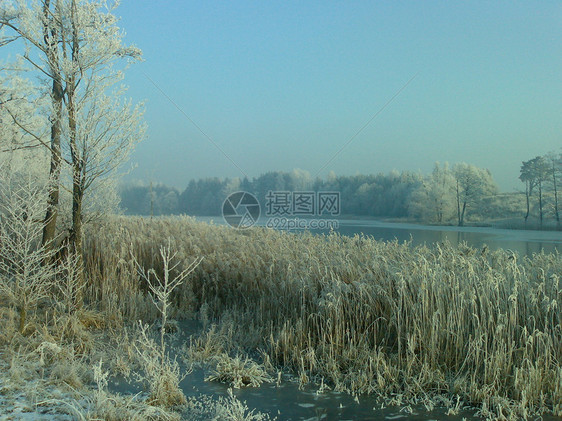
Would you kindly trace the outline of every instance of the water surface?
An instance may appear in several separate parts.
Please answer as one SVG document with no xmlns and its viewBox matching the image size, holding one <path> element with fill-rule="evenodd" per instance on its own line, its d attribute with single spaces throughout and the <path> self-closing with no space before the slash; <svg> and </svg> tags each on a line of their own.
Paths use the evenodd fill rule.
<svg viewBox="0 0 562 421">
<path fill-rule="evenodd" d="M 543 251 L 549 253 L 562 252 L 562 231 L 516 230 L 481 227 L 432 226 L 407 223 L 396 223 L 365 219 L 358 220 L 346 219 L 338 219 L 339 228 L 335 231 L 343 235 L 350 236 L 361 234 L 373 237 L 378 240 L 387 241 L 397 240 L 400 242 L 412 240 L 413 245 L 429 244 L 447 241 L 453 245 L 464 242 L 473 247 L 481 248 L 486 244 L 491 250 L 502 249 L 511 250 L 520 254 L 528 256 Z M 197 220 L 222 225 L 226 225 L 222 217 L 196 217 Z M 268 220 L 264 218 L 260 218 L 258 225 L 265 226 Z M 312 233 L 327 234 L 329 230 L 313 230 Z"/>
</svg>

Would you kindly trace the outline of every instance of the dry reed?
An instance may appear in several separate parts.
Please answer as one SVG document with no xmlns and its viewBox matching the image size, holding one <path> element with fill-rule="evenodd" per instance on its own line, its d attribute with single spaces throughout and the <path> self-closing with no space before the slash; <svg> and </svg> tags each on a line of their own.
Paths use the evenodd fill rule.
<svg viewBox="0 0 562 421">
<path fill-rule="evenodd" d="M 302 378 L 322 378 L 334 388 L 356 394 L 375 394 L 394 404 L 421 403 L 428 407 L 445 403 L 453 412 L 462 405 L 476 405 L 483 416 L 512 419 L 546 413 L 562 416 L 562 313 L 558 307 L 562 299 L 562 256 L 543 253 L 523 258 L 508 251 L 477 250 L 466 246 L 455 248 L 445 243 L 423 248 L 395 242 L 379 242 L 367 237 L 315 236 L 307 233 L 295 235 L 259 228 L 241 231 L 200 223 L 188 217 L 147 219 L 118 217 L 90 229 L 85 245 L 89 284 L 87 298 L 100 304 L 102 311 L 116 312 L 129 319 L 156 317 L 150 306 L 150 288 L 136 273 L 134 261 L 161 274 L 164 269 L 157 251 L 168 239 L 179 260 L 189 262 L 205 257 L 186 282 L 176 289 L 171 300 L 178 311 L 193 312 L 204 310 L 205 316 L 219 323 L 225 317 L 235 330 L 229 335 L 244 349 L 264 349 L 273 363 L 293 369 Z M 178 274 L 187 267 L 177 267 Z"/>
</svg>

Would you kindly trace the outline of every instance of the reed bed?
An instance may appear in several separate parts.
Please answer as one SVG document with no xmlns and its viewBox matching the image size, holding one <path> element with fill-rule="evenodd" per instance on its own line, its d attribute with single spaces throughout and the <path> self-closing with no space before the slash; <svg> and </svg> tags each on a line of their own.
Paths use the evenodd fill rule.
<svg viewBox="0 0 562 421">
<path fill-rule="evenodd" d="M 538 254 L 528 258 L 506 251 L 477 250 L 464 245 L 456 249 L 448 244 L 414 247 L 407 243 L 381 242 L 362 236 L 291 234 L 258 228 L 242 231 L 201 223 L 189 217 L 146 218 L 116 217 L 89 228 L 84 246 L 89 282 L 88 298 L 103 310 L 132 320 L 157 317 L 148 294 L 149 287 L 138 274 L 134 262 L 162 273 L 163 264 L 158 247 L 167 243 L 178 255 L 178 274 L 199 258 L 204 258 L 187 281 L 177 287 L 171 299 L 178 312 L 196 313 L 217 323 L 227 319 L 240 348 L 264 351 L 273 364 L 293 370 L 304 381 L 316 378 L 336 389 L 355 394 L 374 394 L 396 404 L 448 405 L 452 411 L 467 404 L 477 407 L 480 415 L 491 418 L 512 419 L 543 414 L 562 416 L 562 292 L 562 257 L 557 254 Z"/>
</svg>

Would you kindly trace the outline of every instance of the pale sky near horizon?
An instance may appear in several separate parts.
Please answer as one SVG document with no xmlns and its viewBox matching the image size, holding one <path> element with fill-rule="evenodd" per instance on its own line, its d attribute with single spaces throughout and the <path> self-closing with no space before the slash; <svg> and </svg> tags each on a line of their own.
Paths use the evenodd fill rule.
<svg viewBox="0 0 562 421">
<path fill-rule="evenodd" d="M 146 99 L 147 140 L 139 145 L 132 159 L 138 166 L 128 178 L 160 181 L 183 189 L 191 178 L 258 176 L 266 171 L 300 168 L 315 175 L 412 77 L 416 76 L 382 112 L 318 175 L 324 177 L 330 170 L 339 175 L 386 173 L 394 169 L 430 172 L 435 161 L 454 163 L 465 161 L 491 170 L 502 191 L 523 188 L 518 178 L 521 161 L 562 148 L 562 1 L 523 2 L 367 1 L 168 1 L 124 0 L 116 11 L 128 42 L 142 48 L 145 61 L 128 69 L 126 81 L 134 100 Z M 189 116 L 230 158 L 225 157 L 185 115 Z"/>
</svg>

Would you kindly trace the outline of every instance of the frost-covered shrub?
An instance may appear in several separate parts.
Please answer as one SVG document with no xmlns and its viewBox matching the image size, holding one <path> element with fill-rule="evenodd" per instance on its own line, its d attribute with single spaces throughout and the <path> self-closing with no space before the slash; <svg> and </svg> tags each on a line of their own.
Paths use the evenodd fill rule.
<svg viewBox="0 0 562 421">
<path fill-rule="evenodd" d="M 36 184 L 29 174 L 15 173 L 0 167 L 0 291 L 18 311 L 20 317 L 19 324 L 19 331 L 23 334 L 26 324 L 27 314 L 30 309 L 36 307 L 41 300 L 48 297 L 58 270 L 52 261 L 57 249 L 42 246 L 41 242 L 43 227 L 43 220 L 46 209 L 44 190 Z"/>
</svg>

